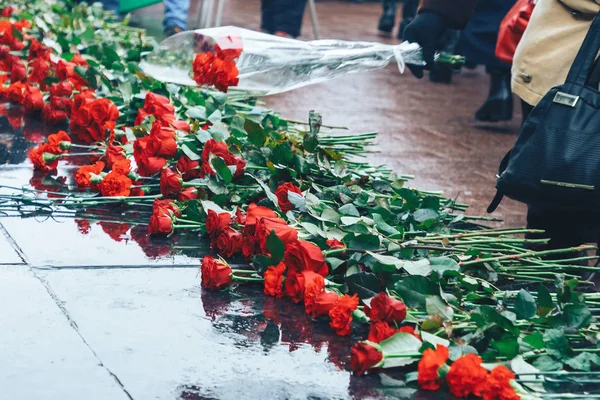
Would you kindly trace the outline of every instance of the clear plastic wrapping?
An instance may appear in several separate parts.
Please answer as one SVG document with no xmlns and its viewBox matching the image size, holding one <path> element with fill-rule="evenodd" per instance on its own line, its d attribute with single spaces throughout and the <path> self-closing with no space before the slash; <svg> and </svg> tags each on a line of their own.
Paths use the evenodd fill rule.
<svg viewBox="0 0 600 400">
<path fill-rule="evenodd" d="M 237 27 L 228 26 L 183 32 L 166 39 L 152 52 L 146 56 L 140 66 L 145 73 L 160 81 L 192 86 L 196 86 L 192 73 L 192 63 L 197 53 L 215 52 L 216 47 L 241 47 L 241 54 L 234 60 L 240 75 L 237 88 L 257 93 L 261 95 L 270 95 L 329 80 L 344 74 L 367 71 L 382 68 L 394 60 L 402 73 L 406 64 L 424 65 L 421 50 L 418 44 L 404 42 L 399 45 L 389 45 L 377 43 L 328 40 L 303 41 L 270 35 Z"/>
</svg>

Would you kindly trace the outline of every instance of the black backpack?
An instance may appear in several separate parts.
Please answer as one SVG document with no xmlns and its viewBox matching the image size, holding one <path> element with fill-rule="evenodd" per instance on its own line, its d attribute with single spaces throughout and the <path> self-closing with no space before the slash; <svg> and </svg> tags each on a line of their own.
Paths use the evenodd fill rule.
<svg viewBox="0 0 600 400">
<path fill-rule="evenodd" d="M 514 146 L 501 162 L 496 188 L 497 194 L 488 208 L 489 213 L 493 212 L 505 196 L 524 203 L 559 209 L 579 210 L 589 213 L 600 214 L 600 93 L 597 86 L 600 69 L 594 62 L 600 48 L 600 15 L 594 19 L 567 77 L 565 84 L 552 88 L 534 108 L 523 125 L 519 136 Z"/>
</svg>

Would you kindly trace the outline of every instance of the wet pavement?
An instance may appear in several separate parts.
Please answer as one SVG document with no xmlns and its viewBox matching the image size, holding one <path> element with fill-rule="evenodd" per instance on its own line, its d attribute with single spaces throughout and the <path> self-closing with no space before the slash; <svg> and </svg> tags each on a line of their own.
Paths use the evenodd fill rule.
<svg viewBox="0 0 600 400">
<path fill-rule="evenodd" d="M 95 221 L 84 214 L 44 216 L 13 213 L 0 216 L 0 298 L 5 306 L 0 316 L 0 358 L 5 362 L 0 379 L 0 388 L 13 399 L 258 399 L 365 399 L 426 398 L 432 396 L 404 386 L 402 372 L 389 376 L 354 377 L 347 369 L 350 343 L 366 334 L 358 330 L 353 338 L 334 337 L 326 323 L 315 323 L 306 316 L 301 306 L 265 297 L 255 288 L 245 288 L 232 293 L 205 293 L 199 288 L 198 260 L 210 250 L 197 236 L 176 235 L 171 242 L 149 240 L 146 233 L 144 210 L 116 210 Z M 291 119 L 305 119 L 312 108 L 323 114 L 325 124 L 348 126 L 353 132 L 380 131 L 376 153 L 369 160 L 390 165 L 400 172 L 416 174 L 415 187 L 438 190 L 473 205 L 473 213 L 482 214 L 492 194 L 497 164 L 516 138 L 520 116 L 508 123 L 480 127 L 471 116 L 487 94 L 487 79 L 481 70 L 462 72 L 450 86 L 420 81 L 391 67 L 371 73 L 353 75 L 266 99 L 269 105 Z M 34 174 L 25 152 L 50 133 L 33 120 L 20 124 L 19 110 L 1 107 L 5 116 L 0 117 L 0 184 L 55 189 L 69 183 L 74 165 L 62 168 L 52 177 Z M 378 41 L 375 28 L 380 9 L 376 3 L 354 4 L 331 1 L 317 3 L 323 37 Z M 228 0 L 223 23 L 252 28 L 259 27 L 259 0 Z M 511 225 L 523 224 L 523 207 L 507 201 L 497 213 Z M 161 4 L 139 13 L 144 25 L 156 29 L 160 26 Z M 310 19 L 306 16 L 303 39 L 312 39 Z M 118 218 L 127 218 L 127 224 L 114 222 Z"/>
</svg>

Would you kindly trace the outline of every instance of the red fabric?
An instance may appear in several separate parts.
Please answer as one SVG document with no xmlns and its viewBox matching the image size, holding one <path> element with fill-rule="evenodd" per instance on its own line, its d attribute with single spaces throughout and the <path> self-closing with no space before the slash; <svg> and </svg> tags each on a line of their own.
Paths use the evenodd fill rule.
<svg viewBox="0 0 600 400">
<path fill-rule="evenodd" d="M 517 47 L 529 22 L 534 6 L 534 0 L 518 0 L 504 18 L 500 25 L 497 44 L 495 53 L 497 58 L 507 63 L 512 64 L 514 55 Z"/>
</svg>

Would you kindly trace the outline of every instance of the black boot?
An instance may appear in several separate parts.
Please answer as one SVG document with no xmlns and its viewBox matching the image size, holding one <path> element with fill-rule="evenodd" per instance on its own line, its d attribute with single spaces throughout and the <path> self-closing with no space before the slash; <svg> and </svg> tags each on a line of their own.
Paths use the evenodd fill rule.
<svg viewBox="0 0 600 400">
<path fill-rule="evenodd" d="M 383 9 L 383 13 L 380 18 L 378 28 L 380 36 L 391 37 L 391 33 L 395 25 L 396 19 L 396 0 L 383 0 L 382 3 Z"/>
<path fill-rule="evenodd" d="M 475 114 L 476 121 L 490 122 L 507 121 L 512 119 L 513 111 L 513 99 L 511 91 L 511 76 L 510 71 L 489 71 L 490 77 L 490 89 L 488 97 L 484 104 L 479 109 Z"/>
</svg>

